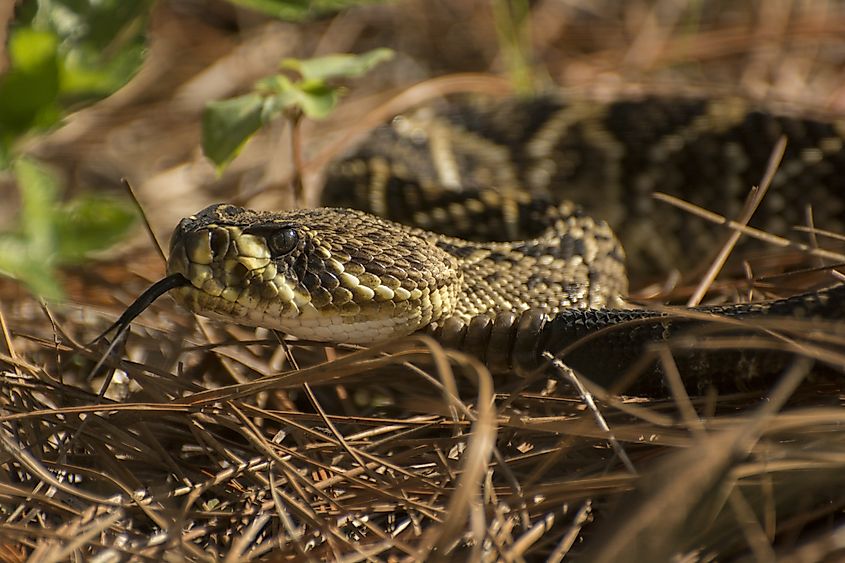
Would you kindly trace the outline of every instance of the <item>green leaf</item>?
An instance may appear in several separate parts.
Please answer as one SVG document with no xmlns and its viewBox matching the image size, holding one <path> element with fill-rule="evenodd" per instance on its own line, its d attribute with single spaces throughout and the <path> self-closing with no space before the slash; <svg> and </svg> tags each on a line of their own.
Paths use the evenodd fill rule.
<svg viewBox="0 0 845 563">
<path fill-rule="evenodd" d="M 53 214 L 57 204 L 58 186 L 56 178 L 37 162 L 29 159 L 21 158 L 15 162 L 14 169 L 21 198 L 21 213 L 20 217 L 21 233 L 26 241 L 29 248 L 29 252 L 40 260 L 50 262 L 54 261 L 56 234 Z"/>
<path fill-rule="evenodd" d="M 140 66 L 145 52 L 145 33 L 147 17 L 152 0 L 31 0 L 20 5 L 16 11 L 17 20 L 11 29 L 8 45 L 9 70 L 0 79 L 0 153 L 7 155 L 13 152 L 15 140 L 34 130 L 53 126 L 61 119 L 68 107 L 110 94 L 126 83 Z M 12 157 L 1 158 L 7 166 Z"/>
<path fill-rule="evenodd" d="M 265 98 L 257 93 L 253 93 L 242 96 L 208 103 L 204 111 L 202 121 L 202 148 L 205 156 L 217 165 L 218 169 L 223 167 L 237 155 L 248 140 L 261 126 L 264 121 L 263 112 L 265 104 Z"/>
<path fill-rule="evenodd" d="M 131 78 L 142 63 L 145 50 L 140 44 L 122 50 L 109 59 L 104 60 L 100 54 L 87 47 L 80 47 L 66 57 L 60 75 L 60 88 L 62 97 L 75 99 L 107 96 L 120 88 Z"/>
<path fill-rule="evenodd" d="M 28 159 L 19 159 L 13 164 L 21 199 L 20 223 L 17 232 L 13 232 L 0 234 L 0 271 L 11 277 L 21 280 L 35 293 L 50 298 L 60 298 L 61 292 L 53 272 L 56 256 L 55 246 L 56 236 L 52 214 L 56 204 L 57 190 L 56 179 L 36 162 Z"/>
<path fill-rule="evenodd" d="M 282 20 L 289 21 L 301 21 L 308 18 L 312 15 L 311 0 L 227 0 L 232 4 L 257 11 Z"/>
<path fill-rule="evenodd" d="M 228 0 L 231 4 L 254 10 L 286 21 L 301 21 L 354 6 L 375 3 L 379 0 Z"/>
<path fill-rule="evenodd" d="M 377 49 L 361 55 L 334 55 L 307 60 L 289 59 L 283 60 L 282 67 L 298 71 L 304 78 L 294 81 L 282 74 L 265 77 L 257 82 L 252 93 L 238 97 L 209 103 L 204 110 L 202 128 L 202 145 L 204 153 L 217 167 L 219 173 L 237 154 L 260 127 L 278 116 L 283 110 L 295 108 L 307 117 L 318 119 L 328 116 L 338 103 L 341 93 L 338 88 L 327 83 L 327 78 L 359 76 L 380 62 L 391 57 L 393 53 L 388 49 Z"/>
<path fill-rule="evenodd" d="M 289 78 L 280 74 L 276 74 L 265 77 L 256 82 L 254 89 L 256 93 L 266 97 L 277 96 L 281 94 L 285 94 L 295 87 Z"/>
<path fill-rule="evenodd" d="M 23 72 L 38 72 L 46 62 L 52 61 L 56 57 L 58 41 L 56 37 L 51 33 L 37 31 L 27 28 L 15 30 L 10 38 L 9 49 L 10 58 L 16 69 Z"/>
<path fill-rule="evenodd" d="M 326 80 L 334 78 L 352 78 L 361 76 L 380 63 L 392 58 L 394 54 L 392 50 L 387 48 L 379 48 L 359 55 L 347 54 L 337 54 L 303 60 L 290 58 L 283 60 L 281 64 L 282 68 L 290 69 L 296 71 L 306 80 Z"/>
<path fill-rule="evenodd" d="M 60 86 L 62 98 L 71 102 L 105 96 L 115 91 L 129 80 L 142 63 L 145 52 L 145 31 L 152 0 L 39 0 L 40 9 L 38 22 L 51 30 L 60 38 L 62 69 Z"/>
<path fill-rule="evenodd" d="M 22 281 L 35 293 L 55 300 L 62 296 L 61 288 L 55 277 L 54 268 L 59 265 L 78 262 L 90 252 L 106 248 L 122 238 L 135 221 L 134 210 L 128 204 L 109 198 L 88 196 L 77 198 L 66 204 L 58 203 L 59 189 L 57 179 L 37 161 L 22 158 L 13 163 L 22 204 L 19 223 L 15 230 L 0 234 L 0 272 Z"/>
<path fill-rule="evenodd" d="M 257 84 L 256 89 L 269 95 L 265 101 L 263 119 L 265 123 L 277 116 L 280 110 L 285 109 L 295 108 L 300 110 L 309 117 L 318 119 L 326 117 L 334 108 L 339 100 L 339 91 L 321 80 L 313 80 L 292 82 L 283 75 L 276 75 L 264 79 Z"/>
<path fill-rule="evenodd" d="M 14 31 L 9 40 L 10 70 L 0 80 L 0 134 L 7 145 L 18 135 L 35 126 L 44 126 L 52 124 L 58 115 L 56 100 L 59 90 L 59 63 L 57 53 L 58 42 L 54 34 L 23 28 Z"/>
<path fill-rule="evenodd" d="M 0 234 L 0 273 L 19 280 L 28 286 L 33 293 L 49 299 L 60 299 L 63 294 L 60 286 L 56 280 L 52 265 L 48 262 L 30 253 L 30 249 L 26 241 L 10 234 Z"/>
<path fill-rule="evenodd" d="M 57 260 L 63 264 L 79 262 L 92 252 L 106 249 L 121 240 L 135 223 L 136 218 L 135 209 L 125 201 L 107 197 L 87 195 L 77 198 L 59 209 L 55 218 L 55 228 L 57 235 Z"/>
<path fill-rule="evenodd" d="M 306 81 L 295 84 L 296 88 L 291 91 L 291 98 L 301 109 L 305 115 L 311 118 L 318 119 L 327 117 L 338 103 L 340 95 L 338 90 L 325 84 L 323 81 Z"/>
</svg>

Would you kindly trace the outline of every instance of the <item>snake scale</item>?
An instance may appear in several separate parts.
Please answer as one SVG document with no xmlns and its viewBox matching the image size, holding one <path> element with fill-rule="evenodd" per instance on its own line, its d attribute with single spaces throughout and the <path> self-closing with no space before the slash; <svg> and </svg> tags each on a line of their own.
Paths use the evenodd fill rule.
<svg viewBox="0 0 845 563">
<path fill-rule="evenodd" d="M 809 204 L 819 227 L 841 231 L 845 215 L 845 123 L 835 119 L 759 111 L 742 101 L 647 97 L 602 104 L 545 96 L 534 99 L 452 105 L 439 113 L 424 109 L 381 126 L 353 153 L 330 166 L 323 198 L 328 207 L 264 213 L 225 204 L 213 205 L 182 221 L 173 234 L 167 271 L 181 280 L 173 290 L 176 300 L 198 314 L 227 321 L 276 329 L 306 340 L 368 344 L 426 329 L 446 344 L 473 353 L 496 371 L 535 369 L 543 363 L 543 352 L 564 353 L 563 361 L 595 382 L 610 386 L 642 353 L 645 345 L 706 327 L 703 315 L 733 318 L 730 337 L 753 335 L 751 326 L 778 316 L 836 320 L 845 316 L 845 290 L 842 285 L 777 301 L 695 308 L 698 320 L 654 311 L 625 308 L 626 264 L 637 280 L 703 261 L 725 233 L 659 206 L 650 194 L 659 189 L 729 216 L 737 213 L 750 186 L 760 181 L 772 148 L 780 135 L 787 135 L 788 148 L 768 198 L 752 223 L 779 234 L 804 221 Z M 699 392 L 711 384 L 741 387 L 784 367 L 788 354 L 737 347 L 732 350 L 687 352 L 680 367 L 689 371 L 688 388 Z M 653 394 L 665 391 L 657 364 L 632 391 Z"/>
</svg>

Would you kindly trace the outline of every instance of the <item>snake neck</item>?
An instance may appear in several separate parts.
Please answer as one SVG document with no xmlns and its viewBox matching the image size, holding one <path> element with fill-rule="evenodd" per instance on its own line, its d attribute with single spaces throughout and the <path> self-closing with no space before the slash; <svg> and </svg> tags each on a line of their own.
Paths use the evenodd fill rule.
<svg viewBox="0 0 845 563">
<path fill-rule="evenodd" d="M 608 226 L 582 214 L 570 203 L 545 210 L 546 231 L 535 239 L 509 243 L 477 243 L 444 236 L 394 223 L 357 210 L 330 208 L 277 212 L 259 212 L 224 204 L 212 206 L 182 221 L 174 233 L 167 274 L 182 274 L 191 284 L 174 290 L 174 297 L 189 309 L 204 316 L 281 330 L 296 337 L 317 341 L 369 344 L 410 333 L 450 317 L 465 318 L 507 310 L 520 311 L 537 308 L 553 312 L 569 307 L 615 306 L 626 287 L 623 252 Z"/>
</svg>

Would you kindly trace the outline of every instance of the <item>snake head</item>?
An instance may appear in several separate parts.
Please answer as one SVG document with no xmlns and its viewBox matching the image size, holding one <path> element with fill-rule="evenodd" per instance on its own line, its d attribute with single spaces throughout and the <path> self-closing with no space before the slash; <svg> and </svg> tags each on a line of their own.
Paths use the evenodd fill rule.
<svg viewBox="0 0 845 563">
<path fill-rule="evenodd" d="M 168 274 L 180 273 L 192 284 L 172 291 L 176 300 L 197 314 L 236 323 L 282 330 L 291 335 L 310 340 L 367 344 L 410 333 L 449 313 L 462 276 L 454 257 L 434 247 L 420 254 L 420 244 L 430 246 L 427 240 L 410 229 L 354 210 L 328 208 L 279 212 L 261 212 L 219 203 L 181 221 L 173 233 L 167 267 Z"/>
</svg>

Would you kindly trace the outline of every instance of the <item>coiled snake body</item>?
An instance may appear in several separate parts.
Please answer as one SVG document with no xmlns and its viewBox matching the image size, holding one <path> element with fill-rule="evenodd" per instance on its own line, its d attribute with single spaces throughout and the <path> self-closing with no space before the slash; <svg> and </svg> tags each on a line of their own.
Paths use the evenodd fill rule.
<svg viewBox="0 0 845 563">
<path fill-rule="evenodd" d="M 740 205 L 739 195 L 760 179 L 774 139 L 786 133 L 790 146 L 773 189 L 779 190 L 773 204 L 758 216 L 760 226 L 777 231 L 801 218 L 805 203 L 813 203 L 819 225 L 836 230 L 843 220 L 844 127 L 837 121 L 792 118 L 754 111 L 736 101 L 672 100 L 649 98 L 606 105 L 564 104 L 555 97 L 483 107 L 465 106 L 434 116 L 400 118 L 380 129 L 356 153 L 331 167 L 324 199 L 341 207 L 263 213 L 224 204 L 214 205 L 179 223 L 172 240 L 167 273 L 183 275 L 191 284 L 174 290 L 177 300 L 199 315 L 276 329 L 309 340 L 368 344 L 427 328 L 448 344 L 470 350 L 496 370 L 537 366 L 543 351 L 559 351 L 584 335 L 630 319 L 638 322 L 570 354 L 565 360 L 597 381 L 607 383 L 649 343 L 687 329 L 690 321 L 671 321 L 661 313 L 621 308 L 628 284 L 622 247 L 605 217 L 621 234 L 636 276 L 642 277 L 697 260 L 713 239 L 700 224 L 657 212 L 649 193 L 656 189 L 682 195 L 728 214 Z M 701 308 L 697 311 L 743 318 L 777 315 L 839 319 L 845 311 L 845 289 L 838 287 L 770 303 Z M 699 388 L 718 376 L 718 365 L 736 367 L 746 356 L 741 349 L 712 360 L 694 359 L 702 374 Z M 782 354 L 758 359 L 744 377 L 757 377 L 767 365 L 782 365 Z M 570 203 L 550 202 L 583 196 L 591 215 Z"/>
</svg>

